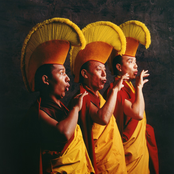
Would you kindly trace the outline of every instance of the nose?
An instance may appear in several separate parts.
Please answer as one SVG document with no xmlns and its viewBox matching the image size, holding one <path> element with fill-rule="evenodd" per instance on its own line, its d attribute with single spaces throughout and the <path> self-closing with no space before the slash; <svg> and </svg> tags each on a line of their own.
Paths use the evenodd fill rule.
<svg viewBox="0 0 174 174">
<path fill-rule="evenodd" d="M 65 81 L 68 82 L 70 81 L 70 79 L 68 75 L 66 73 L 66 76 Z"/>
<path fill-rule="evenodd" d="M 137 63 L 135 62 L 134 66 L 137 70 L 138 66 Z"/>
<path fill-rule="evenodd" d="M 105 77 L 106 77 L 106 71 L 104 70 L 102 70 L 102 76 Z"/>
</svg>

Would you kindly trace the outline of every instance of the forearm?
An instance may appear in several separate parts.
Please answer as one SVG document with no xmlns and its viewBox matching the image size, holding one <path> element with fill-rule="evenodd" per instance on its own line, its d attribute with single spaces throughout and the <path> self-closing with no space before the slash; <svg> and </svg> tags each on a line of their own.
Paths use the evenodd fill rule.
<svg viewBox="0 0 174 174">
<path fill-rule="evenodd" d="M 135 95 L 135 101 L 132 105 L 132 109 L 134 110 L 135 117 L 137 117 L 137 119 L 142 119 L 143 117 L 144 112 L 145 108 L 144 96 L 143 95 L 142 88 L 137 86 L 136 88 Z"/>
<path fill-rule="evenodd" d="M 77 124 L 78 118 L 78 114 L 79 110 L 78 107 L 73 107 L 69 112 L 67 118 L 57 123 L 56 127 L 59 131 L 60 133 L 64 135 L 67 140 L 69 140 L 73 134 L 75 130 Z"/>
<path fill-rule="evenodd" d="M 102 108 L 99 109 L 97 113 L 99 118 L 102 120 L 103 120 L 104 124 L 108 124 L 109 121 L 114 111 L 116 103 L 117 95 L 118 90 L 116 89 L 112 89 L 105 103 Z"/>
</svg>

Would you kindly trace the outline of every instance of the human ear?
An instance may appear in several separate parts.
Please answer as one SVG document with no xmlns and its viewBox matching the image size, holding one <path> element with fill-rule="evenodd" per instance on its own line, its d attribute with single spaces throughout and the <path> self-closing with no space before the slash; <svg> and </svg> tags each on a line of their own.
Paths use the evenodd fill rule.
<svg viewBox="0 0 174 174">
<path fill-rule="evenodd" d="M 81 72 L 81 76 L 82 74 L 83 78 L 88 78 L 88 77 L 86 69 L 82 69 Z"/>
<path fill-rule="evenodd" d="M 48 76 L 47 75 L 43 75 L 42 78 L 43 83 L 47 85 L 49 85 L 48 78 Z"/>
<path fill-rule="evenodd" d="M 116 69 L 121 72 L 122 71 L 121 66 L 121 64 L 116 64 Z"/>
</svg>

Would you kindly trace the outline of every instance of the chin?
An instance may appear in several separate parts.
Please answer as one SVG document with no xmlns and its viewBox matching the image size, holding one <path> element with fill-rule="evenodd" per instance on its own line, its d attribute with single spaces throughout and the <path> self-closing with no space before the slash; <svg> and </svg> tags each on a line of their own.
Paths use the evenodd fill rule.
<svg viewBox="0 0 174 174">
<path fill-rule="evenodd" d="M 61 98 L 64 98 L 65 97 L 65 93 L 61 95 Z"/>
<path fill-rule="evenodd" d="M 104 85 L 100 85 L 99 89 L 97 90 L 102 90 L 104 87 Z"/>
</svg>

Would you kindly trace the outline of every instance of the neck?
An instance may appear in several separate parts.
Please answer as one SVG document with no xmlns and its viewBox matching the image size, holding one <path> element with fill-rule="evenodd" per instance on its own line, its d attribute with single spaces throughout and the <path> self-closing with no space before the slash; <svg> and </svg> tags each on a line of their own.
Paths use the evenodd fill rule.
<svg viewBox="0 0 174 174">
<path fill-rule="evenodd" d="M 54 95 L 41 95 L 41 99 L 44 100 L 49 100 L 53 101 L 58 105 L 61 107 L 61 103 L 60 98 L 58 98 Z"/>
<path fill-rule="evenodd" d="M 85 84 L 83 84 L 85 87 L 87 89 L 92 92 L 92 93 L 98 97 L 98 90 L 96 90 Z"/>
<path fill-rule="evenodd" d="M 121 75 L 117 75 L 114 77 L 121 78 L 123 75 L 122 74 Z M 126 79 L 125 81 L 132 82 L 130 81 L 134 79 Z"/>
</svg>

